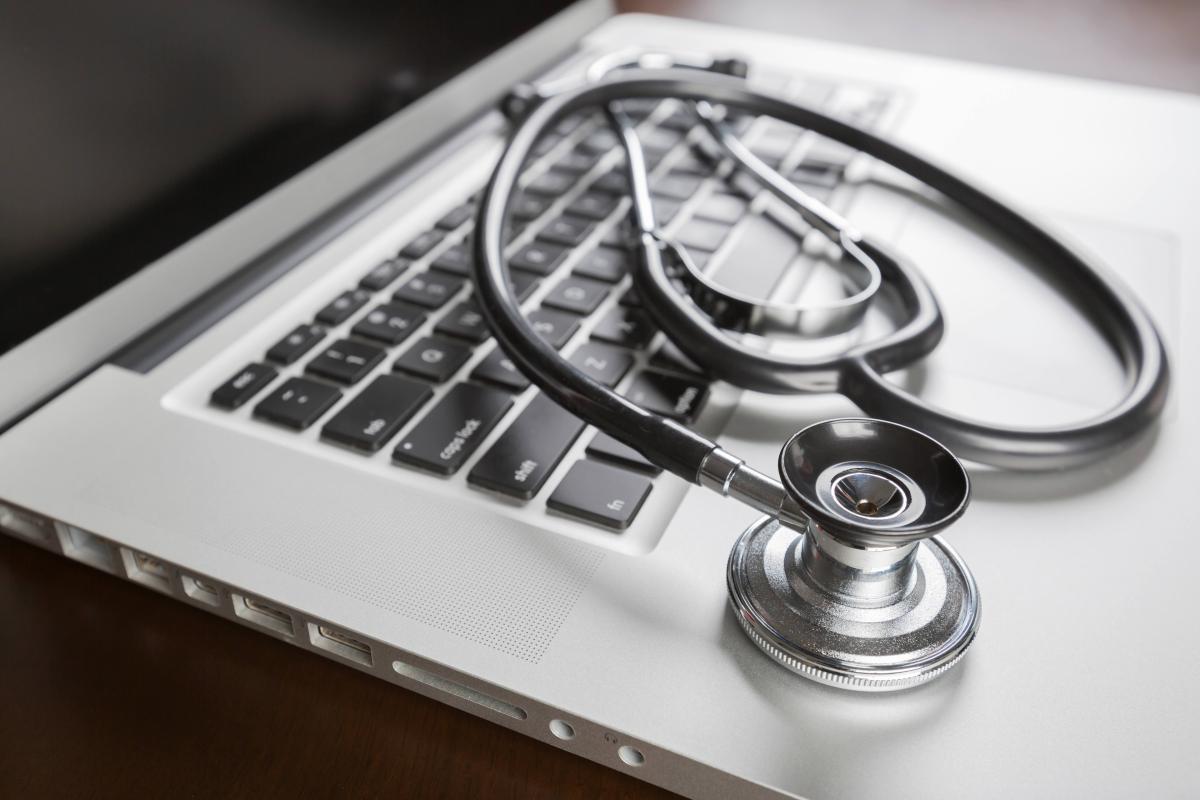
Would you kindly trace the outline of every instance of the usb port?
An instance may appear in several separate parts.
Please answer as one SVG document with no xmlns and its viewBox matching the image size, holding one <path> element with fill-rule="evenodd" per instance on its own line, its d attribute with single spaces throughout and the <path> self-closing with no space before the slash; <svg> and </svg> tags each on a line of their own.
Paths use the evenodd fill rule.
<svg viewBox="0 0 1200 800">
<path fill-rule="evenodd" d="M 22 508 L 4 503 L 0 503 L 0 528 L 31 541 L 46 544 L 49 540 L 53 533 L 53 528 L 50 520 L 40 515 Z"/>
<path fill-rule="evenodd" d="M 329 626 L 309 622 L 308 629 L 311 643 L 316 647 L 346 659 L 369 667 L 374 663 L 370 644 Z"/>
<path fill-rule="evenodd" d="M 181 581 L 185 594 L 193 600 L 212 606 L 220 606 L 220 591 L 217 586 L 203 579 L 181 574 Z"/>
<path fill-rule="evenodd" d="M 171 593 L 170 575 L 169 568 L 161 561 L 149 555 L 121 547 L 120 552 L 122 561 L 128 578 L 143 585 L 165 593 Z"/>
<path fill-rule="evenodd" d="M 262 627 L 290 637 L 294 635 L 292 615 L 261 600 L 235 593 L 231 593 L 235 615 Z"/>
</svg>

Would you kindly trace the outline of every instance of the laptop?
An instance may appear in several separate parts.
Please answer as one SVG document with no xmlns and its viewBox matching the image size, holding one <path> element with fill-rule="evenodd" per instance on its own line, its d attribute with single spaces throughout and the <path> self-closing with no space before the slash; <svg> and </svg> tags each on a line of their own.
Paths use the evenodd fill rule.
<svg viewBox="0 0 1200 800">
<path fill-rule="evenodd" d="M 1188 95 L 987 67 L 649 16 L 613 16 L 607 3 L 543 1 L 450 11 L 434 6 L 191 10 L 146 6 L 137 18 L 97 16 L 60 29 L 30 6 L 16 22 L 55 40 L 5 49 L 5 82 L 24 91 L 24 111 L 0 129 L 5 176 L 0 224 L 0 527 L 18 539 L 612 768 L 691 797 L 1187 796 L 1197 784 L 1199 636 L 1188 594 L 1200 543 L 1189 506 L 1195 469 L 1198 318 L 1200 103 Z M 1081 470 L 1034 475 L 972 467 L 974 504 L 947 536 L 976 572 L 986 610 L 978 638 L 961 665 L 933 683 L 891 695 L 863 695 L 815 684 L 780 668 L 741 633 L 727 606 L 724 573 L 730 546 L 755 513 L 655 470 L 638 453 L 556 413 L 498 351 L 471 299 L 469 242 L 476 202 L 507 132 L 497 102 L 518 82 L 580 73 L 598 55 L 628 48 L 747 57 L 753 83 L 903 141 L 1003 196 L 1105 261 L 1149 308 L 1174 359 L 1173 393 L 1162 423 L 1135 446 Z M 899 376 L 935 402 L 999 422 L 1044 424 L 1088 417 L 1120 394 L 1122 378 L 1111 353 L 1072 306 L 985 230 L 897 175 L 809 132 L 749 119 L 742 132 L 747 145 L 922 268 L 945 308 L 948 336 L 926 363 Z M 840 396 L 759 397 L 713 381 L 662 338 L 630 292 L 619 153 L 600 116 L 582 113 L 552 131 L 525 172 L 507 253 L 527 312 L 562 353 L 647 406 L 686 420 L 768 473 L 782 441 L 805 424 L 857 411 Z M 702 133 L 676 102 L 632 104 L 652 164 L 659 215 L 721 281 L 766 292 L 820 266 L 801 242 L 769 221 L 760 199 L 735 192 L 692 147 Z"/>
</svg>

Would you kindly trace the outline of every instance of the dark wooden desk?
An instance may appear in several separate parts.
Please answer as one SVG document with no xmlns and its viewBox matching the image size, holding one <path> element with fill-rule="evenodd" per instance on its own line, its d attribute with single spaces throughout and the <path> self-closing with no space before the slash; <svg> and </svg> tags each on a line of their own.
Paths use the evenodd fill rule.
<svg viewBox="0 0 1200 800">
<path fill-rule="evenodd" d="M 275 796 L 399 797 L 646 798 L 671 796 L 625 776 L 139 588 L 0 535 L 0 798 L 170 796 L 204 798 Z M 1181 0 L 1076 0 L 1047 5 L 1039 0 L 964 4 L 870 0 L 842 4 L 813 0 L 627 0 L 621 6 L 855 42 L 1196 91 L 1200 89 L 1200 5 Z"/>
</svg>

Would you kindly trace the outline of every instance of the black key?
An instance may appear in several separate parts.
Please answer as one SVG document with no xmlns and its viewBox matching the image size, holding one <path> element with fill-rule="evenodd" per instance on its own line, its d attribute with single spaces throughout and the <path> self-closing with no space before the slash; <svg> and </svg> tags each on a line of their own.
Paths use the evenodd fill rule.
<svg viewBox="0 0 1200 800">
<path fill-rule="evenodd" d="M 664 128 L 684 133 L 689 132 L 698 122 L 696 115 L 685 107 L 672 112 L 670 116 L 662 120 L 659 124 Z"/>
<path fill-rule="evenodd" d="M 470 347 L 437 337 L 425 337 L 408 349 L 393 365 L 393 369 L 403 371 L 439 383 L 449 379 L 469 358 L 472 352 Z"/>
<path fill-rule="evenodd" d="M 561 120 L 554 129 L 557 133 L 565 136 L 578 128 L 582 124 L 586 117 L 582 114 L 573 114 Z"/>
<path fill-rule="evenodd" d="M 260 402 L 254 409 L 254 416 L 298 430 L 304 430 L 314 423 L 341 398 L 342 394 L 338 389 L 319 382 L 301 378 L 291 378 Z"/>
<path fill-rule="evenodd" d="M 510 259 L 510 266 L 515 269 L 525 270 L 541 276 L 547 275 L 554 271 L 566 257 L 569 251 L 561 246 L 541 241 L 535 241 L 523 247 Z"/>
<path fill-rule="evenodd" d="M 574 274 L 611 283 L 615 283 L 628 274 L 632 263 L 632 256 L 627 250 L 606 246 L 600 246 L 588 253 L 574 268 Z"/>
<path fill-rule="evenodd" d="M 663 127 L 652 127 L 647 130 L 639 131 L 638 135 L 644 149 L 664 151 L 668 151 L 680 142 L 683 137 L 679 131 Z"/>
<path fill-rule="evenodd" d="M 720 223 L 701 219 L 692 219 L 684 225 L 676 234 L 676 240 L 687 248 L 711 252 L 715 251 L 725 239 L 730 231 L 730 227 Z"/>
<path fill-rule="evenodd" d="M 627 220 L 623 220 L 605 231 L 601 239 L 601 244 L 607 246 L 625 250 L 631 249 L 634 245 L 636 240 Z"/>
<path fill-rule="evenodd" d="M 653 171 L 666 157 L 670 151 L 669 149 L 663 149 L 644 146 L 643 153 L 647 171 Z"/>
<path fill-rule="evenodd" d="M 607 193 L 595 191 L 588 191 L 575 199 L 567 208 L 568 213 L 581 217 L 597 221 L 606 219 L 615 209 L 620 201 L 619 196 Z"/>
<path fill-rule="evenodd" d="M 455 473 L 506 413 L 512 404 L 511 396 L 499 390 L 468 383 L 460 383 L 453 386 L 431 411 L 402 439 L 392 454 L 396 460 L 446 475 Z"/>
<path fill-rule="evenodd" d="M 372 291 L 378 291 L 388 286 L 408 268 L 410 262 L 403 259 L 391 259 L 378 265 L 364 276 L 359 283 L 360 288 Z"/>
<path fill-rule="evenodd" d="M 361 289 L 357 289 L 345 292 L 316 314 L 317 321 L 333 326 L 342 323 L 369 301 L 371 297 L 371 292 Z"/>
<path fill-rule="evenodd" d="M 544 395 L 539 394 L 485 453 L 468 474 L 468 482 L 476 486 L 525 500 L 532 499 L 541 488 L 585 426 L 582 421 L 556 404 Z"/>
<path fill-rule="evenodd" d="M 746 200 L 735 195 L 723 193 L 715 193 L 704 200 L 696 211 L 695 216 L 701 218 L 729 225 L 736 223 L 747 213 L 748 205 Z"/>
<path fill-rule="evenodd" d="M 608 152 L 617 146 L 619 142 L 615 133 L 609 127 L 602 127 L 596 129 L 591 133 L 580 143 L 580 147 L 602 154 Z"/>
<path fill-rule="evenodd" d="M 470 203 L 465 203 L 453 209 L 444 216 L 436 223 L 436 227 L 447 231 L 456 229 L 473 218 L 476 210 L 474 205 Z"/>
<path fill-rule="evenodd" d="M 444 239 L 445 231 L 435 229 L 424 232 L 406 245 L 400 252 L 401 257 L 413 259 L 421 258 L 426 255 Z"/>
<path fill-rule="evenodd" d="M 842 171 L 840 167 L 831 167 L 824 164 L 803 162 L 788 176 L 791 181 L 802 184 L 802 188 L 806 190 L 810 187 L 834 188 L 840 180 Z"/>
<path fill-rule="evenodd" d="M 263 364 L 253 363 L 248 365 L 212 392 L 210 402 L 214 405 L 231 410 L 239 408 L 270 383 L 278 374 L 274 368 Z"/>
<path fill-rule="evenodd" d="M 637 293 L 635 288 L 631 287 L 625 291 L 619 300 L 619 305 L 624 307 L 641 308 L 642 304 L 640 297 Z"/>
<path fill-rule="evenodd" d="M 470 242 L 468 241 L 454 245 L 443 252 L 431 265 L 432 269 L 465 277 L 470 275 L 473 267 L 473 255 Z"/>
<path fill-rule="evenodd" d="M 440 308 L 463 287 L 464 281 L 460 278 L 434 272 L 426 272 L 414 276 L 398 289 L 394 295 L 394 299 L 409 302 L 433 309 Z"/>
<path fill-rule="evenodd" d="M 635 403 L 650 411 L 685 422 L 690 422 L 699 413 L 709 393 L 709 388 L 706 384 L 687 378 L 655 371 L 647 370 L 637 375 L 631 385 L 625 390 L 624 395 Z"/>
<path fill-rule="evenodd" d="M 626 350 L 615 346 L 594 342 L 585 342 L 571 354 L 569 361 L 595 380 L 610 387 L 615 387 L 633 365 L 634 357 Z"/>
<path fill-rule="evenodd" d="M 607 296 L 609 287 L 605 284 L 583 278 L 568 277 L 557 284 L 545 297 L 543 301 L 544 305 L 581 315 L 587 315 L 594 311 Z"/>
<path fill-rule="evenodd" d="M 553 347 L 559 349 L 564 346 L 579 327 L 579 319 L 571 314 L 544 308 L 540 308 L 528 313 L 527 318 L 531 325 L 541 338 Z"/>
<path fill-rule="evenodd" d="M 694 175 L 669 173 L 652 181 L 652 191 L 656 195 L 682 201 L 690 199 L 699 189 L 704 179 Z"/>
<path fill-rule="evenodd" d="M 620 196 L 629 194 L 630 192 L 628 181 L 623 169 L 614 169 L 596 179 L 589 187 L 593 190 Z"/>
<path fill-rule="evenodd" d="M 586 148 L 576 148 L 559 158 L 554 164 L 554 168 L 576 173 L 585 173 L 594 167 L 602 155 Z"/>
<path fill-rule="evenodd" d="M 572 247 L 577 246 L 585 240 L 595 228 L 595 224 L 587 219 L 567 215 L 563 215 L 551 221 L 536 236 L 541 241 L 547 241 Z"/>
<path fill-rule="evenodd" d="M 293 363 L 323 339 L 327 331 L 323 326 L 312 324 L 303 324 L 296 328 L 269 349 L 266 355 L 269 360 L 285 365 Z"/>
<path fill-rule="evenodd" d="M 671 222 L 681 209 L 682 203 L 678 201 L 662 197 L 654 196 L 651 200 L 656 223 L 660 225 L 666 225 Z"/>
<path fill-rule="evenodd" d="M 537 288 L 540 284 L 539 280 L 527 274 L 519 273 L 511 273 L 509 275 L 513 289 L 519 301 L 523 303 Z"/>
<path fill-rule="evenodd" d="M 584 460 L 575 463 L 547 500 L 547 505 L 556 511 L 616 530 L 621 530 L 629 527 L 653 487 L 649 478 L 606 465 Z"/>
<path fill-rule="evenodd" d="M 574 184 L 578 176 L 572 173 L 556 171 L 551 169 L 534 180 L 525 188 L 527 192 L 547 196 L 552 198 L 560 196 L 569 190 Z"/>
<path fill-rule="evenodd" d="M 328 347 L 324 352 L 308 363 L 307 372 L 347 385 L 355 383 L 365 377 L 384 357 L 386 351 L 375 346 L 351 340 L 341 340 Z"/>
<path fill-rule="evenodd" d="M 381 375 L 339 411 L 322 429 L 322 437 L 354 448 L 371 452 L 378 451 L 434 394 L 428 385 L 396 375 Z"/>
<path fill-rule="evenodd" d="M 391 303 L 378 306 L 356 323 L 351 332 L 355 335 L 377 340 L 389 345 L 398 345 L 406 339 L 427 319 L 425 313 L 411 306 L 400 303 Z"/>
<path fill-rule="evenodd" d="M 642 311 L 624 307 L 611 310 L 591 332 L 591 338 L 630 348 L 637 349 L 645 347 L 657 331 L 649 319 Z"/>
<path fill-rule="evenodd" d="M 656 475 L 662 472 L 661 468 L 653 464 L 633 448 L 626 445 L 600 430 L 586 447 L 586 454 L 592 457 L 615 462 L 624 466 L 647 472 Z"/>
<path fill-rule="evenodd" d="M 697 377 L 705 377 L 704 371 L 669 340 L 666 340 L 650 359 L 650 364 L 654 367 Z"/>
<path fill-rule="evenodd" d="M 460 303 L 444 316 L 435 328 L 435 332 L 449 335 L 464 339 L 477 344 L 486 341 L 491 335 L 484 319 L 474 301 L 468 300 Z"/>
<path fill-rule="evenodd" d="M 471 374 L 471 378 L 496 385 L 512 391 L 522 391 L 530 385 L 529 380 L 517 369 L 515 365 L 502 349 L 497 347 L 482 361 L 475 368 Z"/>
<path fill-rule="evenodd" d="M 511 203 L 510 213 L 514 220 L 530 221 L 539 217 L 552 205 L 554 199 L 541 196 L 521 194 Z"/>
</svg>

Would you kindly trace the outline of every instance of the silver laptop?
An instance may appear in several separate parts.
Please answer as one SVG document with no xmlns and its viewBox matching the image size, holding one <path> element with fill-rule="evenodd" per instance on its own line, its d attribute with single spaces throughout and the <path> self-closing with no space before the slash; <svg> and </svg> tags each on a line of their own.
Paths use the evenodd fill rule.
<svg viewBox="0 0 1200 800">
<path fill-rule="evenodd" d="M 35 87 L 20 126 L 6 125 L 0 275 L 0 527 L 17 538 L 628 774 L 694 797 L 1180 797 L 1199 785 L 1200 695 L 1193 673 L 1200 653 L 1192 590 L 1200 541 L 1194 508 L 1200 241 L 1200 104 L 1192 97 L 643 16 L 612 17 L 605 2 L 505 4 L 466 20 L 433 9 L 386 18 L 225 19 L 215 28 L 169 17 L 120 32 L 141 84 L 112 84 L 107 73 Z M 753 512 L 654 471 L 638 454 L 581 425 L 540 426 L 545 404 L 497 350 L 471 300 L 469 240 L 474 204 L 506 133 L 496 102 L 517 81 L 581 70 L 598 54 L 631 47 L 746 56 L 755 82 L 907 142 L 1006 197 L 1108 262 L 1152 312 L 1174 358 L 1173 397 L 1157 433 L 1110 461 L 1050 476 L 974 469 L 975 503 L 949 536 L 976 572 L 987 608 L 978 640 L 959 669 L 927 685 L 890 696 L 858 695 L 804 681 L 771 662 L 741 632 L 725 605 L 725 557 Z M 947 340 L 911 379 L 933 400 L 997 421 L 1046 423 L 1084 417 L 1121 391 L 1113 357 L 1072 306 L 976 227 L 887 171 L 810 134 L 758 119 L 743 134 L 760 157 L 793 165 L 795 178 L 922 267 L 947 311 Z M 689 420 L 767 472 L 788 433 L 855 408 L 839 397 L 761 398 L 713 382 L 663 340 L 632 297 L 618 227 L 627 202 L 613 173 L 621 157 L 599 118 L 586 114 L 563 123 L 529 164 L 508 252 L 527 308 L 549 340 L 645 404 Z M 760 291 L 807 264 L 804 248 L 710 174 L 691 149 L 692 123 L 671 101 L 636 107 L 658 181 L 660 213 L 721 280 Z M 147 35 L 165 36 L 173 48 L 138 47 Z M 21 134 L 41 148 L 16 158 Z M 27 49 L 7 49 L 5 60 L 37 57 Z"/>
</svg>

